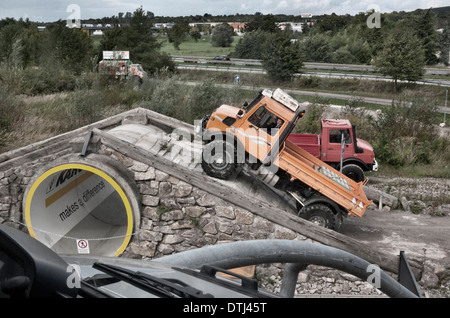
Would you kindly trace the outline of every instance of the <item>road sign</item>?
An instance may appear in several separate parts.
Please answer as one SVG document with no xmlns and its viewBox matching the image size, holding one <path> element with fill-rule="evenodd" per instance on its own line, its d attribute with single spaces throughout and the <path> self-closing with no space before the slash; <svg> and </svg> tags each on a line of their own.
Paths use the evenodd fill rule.
<svg viewBox="0 0 450 318">
<path fill-rule="evenodd" d="M 77 239 L 76 241 L 77 245 L 77 249 L 79 254 L 89 254 L 89 245 L 88 240 L 82 239 Z"/>
</svg>

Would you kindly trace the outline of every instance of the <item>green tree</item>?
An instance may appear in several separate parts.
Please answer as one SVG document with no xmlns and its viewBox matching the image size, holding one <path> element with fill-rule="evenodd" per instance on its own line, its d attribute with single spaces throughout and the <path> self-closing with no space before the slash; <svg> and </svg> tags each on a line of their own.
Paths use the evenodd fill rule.
<svg viewBox="0 0 450 318">
<path fill-rule="evenodd" d="M 196 27 L 194 28 L 190 31 L 190 34 L 191 38 L 195 40 L 195 42 L 198 42 L 199 39 L 201 39 L 201 34 L 200 30 Z"/>
<path fill-rule="evenodd" d="M 20 60 L 16 59 L 15 63 L 25 67 L 29 65 L 36 65 L 39 55 L 39 44 L 42 37 L 35 24 L 27 20 L 25 22 L 21 19 L 18 21 L 8 18 L 0 21 L 0 62 L 9 59 L 14 50 L 13 46 L 18 44 L 18 40 L 23 47 L 20 56 Z"/>
<path fill-rule="evenodd" d="M 260 30 L 256 30 L 256 31 L 245 33 L 245 35 L 239 39 L 238 43 L 236 44 L 234 53 L 237 58 L 248 59 L 262 59 L 262 53 L 266 40 L 270 34 L 270 33 Z"/>
<path fill-rule="evenodd" d="M 374 64 L 377 71 L 386 76 L 391 76 L 394 80 L 394 86 L 396 90 L 398 90 L 397 81 L 402 80 L 415 81 L 419 79 L 423 76 L 425 63 L 424 51 L 422 48 L 420 40 L 408 29 L 396 28 L 391 33 L 384 42 L 383 48 L 378 54 L 375 59 Z"/>
<path fill-rule="evenodd" d="M 374 11 L 370 11 L 372 12 L 360 13 L 353 18 L 347 30 L 353 33 L 356 38 L 363 42 L 367 44 L 370 49 L 370 53 L 371 57 L 375 56 L 378 51 L 383 47 L 384 32 L 388 30 L 390 27 L 386 18 L 385 14 L 380 14 L 380 28 L 375 27 L 369 28 L 367 24 L 367 20 Z"/>
<path fill-rule="evenodd" d="M 439 45 L 440 53 L 440 59 L 439 57 L 440 62 L 449 67 L 450 42 L 450 27 L 448 21 L 444 26 L 443 31 L 440 37 Z"/>
<path fill-rule="evenodd" d="M 58 67 L 63 70 L 78 74 L 89 69 L 91 65 L 91 59 L 93 51 L 93 46 L 91 38 L 79 28 L 68 28 L 65 21 L 60 20 L 55 23 L 47 27 L 40 44 L 40 64 L 44 64 L 45 66 L 54 65 L 55 69 Z"/>
<path fill-rule="evenodd" d="M 438 50 L 439 42 L 439 35 L 437 31 L 435 14 L 429 9 L 421 16 L 417 19 L 415 28 L 417 36 L 418 36 L 422 43 L 422 45 L 425 51 L 425 61 L 427 65 L 431 65 L 437 63 L 437 58 L 436 54 Z"/>
<path fill-rule="evenodd" d="M 178 19 L 175 23 L 172 28 L 169 29 L 167 33 L 169 42 L 173 44 L 173 45 L 176 50 L 180 50 L 179 46 L 185 39 L 189 31 L 189 24 L 187 20 L 183 19 Z"/>
<path fill-rule="evenodd" d="M 293 42 L 287 34 L 283 33 L 274 33 L 267 39 L 263 53 L 263 65 L 269 77 L 276 81 L 290 80 L 296 73 L 300 72 L 301 68 L 303 65 L 303 55 L 297 42 Z"/>
<path fill-rule="evenodd" d="M 151 73 L 154 73 L 162 69 L 167 69 L 172 71 L 176 68 L 168 55 L 160 52 L 161 45 L 153 35 L 151 29 L 152 23 L 146 12 L 140 7 L 132 14 L 126 16 L 129 21 L 129 27 L 115 27 L 104 34 L 100 46 L 101 50 L 126 50 L 130 51 L 130 57 L 134 62 L 142 64 L 145 70 Z"/>
<path fill-rule="evenodd" d="M 217 25 L 213 30 L 211 40 L 212 46 L 217 47 L 230 47 L 235 38 L 233 38 L 234 32 L 233 27 L 226 23 L 224 23 Z"/>
<path fill-rule="evenodd" d="M 331 56 L 332 52 L 330 44 L 331 40 L 330 36 L 320 33 L 315 32 L 311 32 L 301 43 L 302 49 L 305 55 L 305 60 L 311 62 L 331 62 Z"/>
<path fill-rule="evenodd" d="M 276 23 L 276 19 L 273 15 L 269 14 L 270 15 L 256 15 L 253 20 L 252 20 L 248 23 L 245 26 L 245 32 L 250 32 L 254 31 L 259 30 L 272 33 L 280 31 L 280 30 Z"/>
<path fill-rule="evenodd" d="M 330 31 L 333 33 L 335 33 L 341 30 L 345 29 L 349 22 L 349 17 L 347 16 L 341 16 L 337 15 L 334 13 L 330 14 L 332 15 L 326 15 L 321 18 L 317 23 L 315 27 L 316 28 L 322 33 Z"/>
</svg>

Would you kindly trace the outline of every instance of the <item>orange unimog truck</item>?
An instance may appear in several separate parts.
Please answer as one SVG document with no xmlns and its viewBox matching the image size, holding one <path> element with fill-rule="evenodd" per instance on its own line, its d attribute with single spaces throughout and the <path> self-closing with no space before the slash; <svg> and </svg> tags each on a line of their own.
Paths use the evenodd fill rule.
<svg viewBox="0 0 450 318">
<path fill-rule="evenodd" d="M 205 116 L 195 128 L 197 134 L 201 134 L 206 144 L 203 148 L 202 168 L 210 176 L 223 179 L 229 178 L 238 167 L 244 164 L 246 169 L 270 186 L 285 192 L 294 198 L 299 216 L 326 228 L 337 230 L 347 215 L 362 216 L 372 201 L 368 200 L 362 188 L 367 181 L 357 183 L 293 143 L 286 140 L 299 119 L 305 114 L 299 103 L 280 89 L 273 91 L 263 90 L 256 99 L 241 108 L 223 104 L 210 115 Z"/>
</svg>

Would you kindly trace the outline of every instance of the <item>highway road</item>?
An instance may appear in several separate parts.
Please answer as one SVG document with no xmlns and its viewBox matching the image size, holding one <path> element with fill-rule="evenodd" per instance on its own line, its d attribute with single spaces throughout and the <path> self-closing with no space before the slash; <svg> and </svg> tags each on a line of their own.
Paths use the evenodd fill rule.
<svg viewBox="0 0 450 318">
<path fill-rule="evenodd" d="M 234 58 L 229 61 L 214 61 L 208 57 L 182 56 L 172 56 L 173 60 L 176 62 L 183 62 L 188 63 L 188 62 L 204 64 L 213 62 L 220 65 L 257 66 L 261 66 L 262 64 L 260 60 L 248 59 L 236 59 Z M 343 71 L 375 72 L 373 66 L 369 65 L 347 64 L 326 63 L 304 62 L 304 68 L 309 69 L 324 70 Z M 450 76 L 450 67 L 430 67 L 426 69 L 426 75 L 441 75 Z"/>
<path fill-rule="evenodd" d="M 234 58 L 229 61 L 219 61 L 213 60 L 209 57 L 189 56 L 173 56 L 172 58 L 174 62 L 185 63 L 197 63 L 201 64 L 212 63 L 225 66 L 225 65 L 250 66 L 262 66 L 261 60 L 241 59 L 236 59 Z M 321 63 L 309 62 L 305 62 L 303 67 L 307 69 L 321 70 L 336 71 L 371 72 L 375 72 L 373 65 L 351 64 Z M 450 67 L 428 67 L 424 70 L 426 75 L 439 75 L 450 76 Z"/>
<path fill-rule="evenodd" d="M 265 74 L 266 72 L 263 68 L 249 68 L 233 66 L 217 65 L 216 66 L 199 64 L 195 65 L 185 65 L 179 64 L 176 68 L 183 69 L 199 70 L 214 71 L 231 72 L 238 73 L 248 73 Z M 306 71 L 299 74 L 300 75 L 306 74 L 307 75 L 313 75 L 319 77 L 347 79 L 373 80 L 382 81 L 393 81 L 392 77 L 379 75 L 375 74 L 357 74 L 347 73 L 325 72 L 320 72 L 316 71 L 310 72 Z M 415 82 L 429 85 L 446 86 L 450 87 L 450 80 L 448 81 L 446 80 L 424 79 L 422 80 L 418 80 Z"/>
<path fill-rule="evenodd" d="M 371 97 L 353 96 L 355 95 L 341 94 L 331 93 L 302 90 L 282 89 L 289 94 L 298 95 L 312 96 L 316 96 L 346 100 L 349 100 L 355 98 L 359 98 L 363 102 L 374 104 L 385 105 L 392 105 L 392 99 L 387 99 Z M 241 85 L 240 87 L 245 90 L 253 90 L 257 91 L 261 89 L 257 87 L 251 86 Z M 439 112 L 444 113 L 450 114 L 450 105 L 447 107 L 439 107 Z M 216 84 L 216 86 L 227 88 L 231 88 L 235 87 L 235 84 Z M 181 82 L 184 84 L 194 86 L 198 85 L 200 83 L 194 82 Z"/>
</svg>

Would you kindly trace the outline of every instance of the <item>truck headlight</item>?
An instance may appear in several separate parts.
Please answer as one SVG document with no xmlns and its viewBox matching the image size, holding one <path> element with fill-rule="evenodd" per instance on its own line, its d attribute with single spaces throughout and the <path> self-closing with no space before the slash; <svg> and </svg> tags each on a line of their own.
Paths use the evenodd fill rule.
<svg viewBox="0 0 450 318">
<path fill-rule="evenodd" d="M 374 159 L 374 163 L 372 169 L 372 171 L 378 171 L 378 164 L 375 158 Z"/>
</svg>

